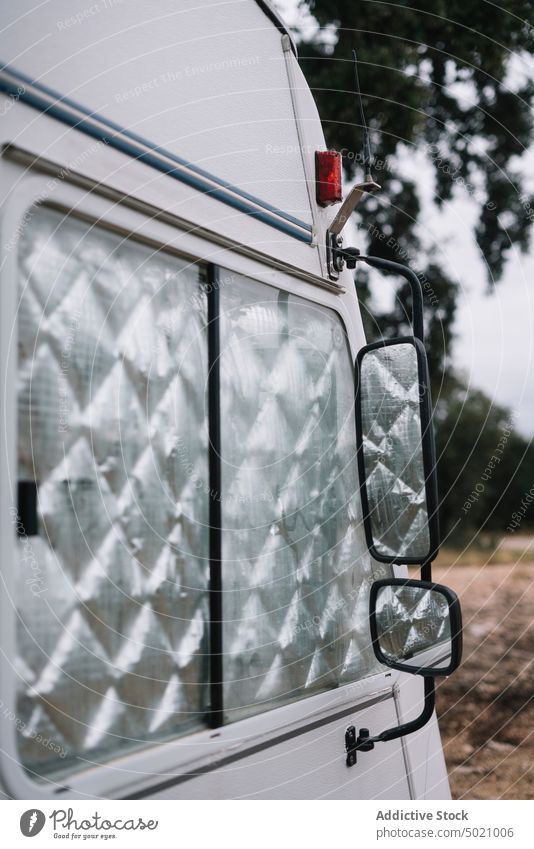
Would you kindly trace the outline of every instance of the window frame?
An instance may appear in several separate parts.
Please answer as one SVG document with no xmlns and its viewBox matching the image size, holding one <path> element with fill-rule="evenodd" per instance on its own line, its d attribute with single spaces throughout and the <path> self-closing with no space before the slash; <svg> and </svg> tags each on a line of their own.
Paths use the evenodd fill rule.
<svg viewBox="0 0 534 849">
<path fill-rule="evenodd" d="M 148 795 L 162 773 L 178 776 L 185 772 L 217 769 L 228 750 L 236 757 L 249 756 L 260 736 L 267 746 L 276 745 L 282 734 L 301 734 L 314 724 L 332 721 L 338 716 L 356 712 L 375 702 L 393 698 L 395 684 L 400 674 L 387 670 L 332 690 L 316 694 L 226 725 L 215 724 L 204 730 L 160 743 L 148 743 L 143 747 L 82 771 L 41 781 L 29 776 L 18 759 L 16 723 L 5 714 L 15 712 L 15 673 L 8 659 L 16 654 L 15 634 L 16 614 L 13 604 L 15 536 L 9 511 L 16 507 L 16 418 L 17 330 L 14 321 L 17 309 L 17 252 L 15 248 L 7 254 L 1 268 L 2 283 L 0 288 L 2 316 L 0 354 L 5 369 L 0 391 L 4 412 L 4 448 L 0 456 L 0 504 L 0 530 L 2 534 L 3 582 L 1 625 L 3 656 L 0 662 L 0 678 L 6 701 L 0 714 L 0 726 L 4 743 L 0 756 L 0 776 L 6 789 L 16 798 L 86 798 L 90 796 L 120 797 L 134 787 L 146 787 Z M 89 226 L 103 227 L 142 243 L 206 265 L 214 274 L 219 268 L 244 275 L 334 311 L 342 324 L 353 362 L 357 351 L 356 326 L 345 301 L 335 292 L 316 287 L 283 271 L 267 267 L 258 260 L 229 251 L 219 245 L 207 243 L 205 237 L 179 229 L 120 203 L 120 193 L 114 198 L 85 192 L 65 179 L 54 191 L 53 200 L 43 204 L 86 221 Z M 2 212 L 3 243 L 22 226 L 28 211 L 46 193 L 47 179 L 45 175 L 24 172 L 21 167 L 9 164 L 8 176 L 17 187 L 16 193 L 10 196 Z M 4 172 L 6 162 L 0 162 L 0 175 Z M 218 293 L 218 286 L 211 286 L 212 292 Z M 208 316 L 210 299 L 208 288 Z"/>
</svg>

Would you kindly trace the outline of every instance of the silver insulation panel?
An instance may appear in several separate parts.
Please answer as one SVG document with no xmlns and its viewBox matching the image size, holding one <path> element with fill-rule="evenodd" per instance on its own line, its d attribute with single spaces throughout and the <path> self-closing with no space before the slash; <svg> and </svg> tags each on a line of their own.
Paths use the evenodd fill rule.
<svg viewBox="0 0 534 849">
<path fill-rule="evenodd" d="M 207 309 L 203 268 L 47 208 L 34 208 L 19 245 L 18 376 L 18 431 L 19 481 L 37 481 L 39 534 L 19 538 L 17 656 L 19 754 L 24 766 L 36 776 L 101 763 L 128 750 L 205 728 L 209 685 L 208 651 L 209 497 L 206 385 L 208 371 L 206 333 Z M 224 622 L 223 629 L 226 722 L 365 677 L 379 670 L 369 639 L 368 598 L 373 571 L 362 532 L 355 450 L 353 367 L 347 341 L 337 314 L 271 287 L 221 270 L 221 349 L 222 493 Z"/>
<path fill-rule="evenodd" d="M 208 514 L 205 391 L 207 371 L 205 296 L 198 267 L 49 210 L 35 209 L 19 247 L 18 380 L 19 479 L 38 482 L 39 535 L 19 539 L 18 598 L 18 702 L 20 759 L 35 774 L 70 764 L 89 765 L 136 746 L 203 727 L 207 698 L 207 644 Z"/>
<path fill-rule="evenodd" d="M 417 350 L 412 343 L 400 343 L 377 348 L 365 353 L 360 367 L 362 428 L 366 476 L 366 485 L 374 543 L 377 553 L 383 556 L 427 557 L 430 546 L 423 460 L 421 446 L 421 425 Z"/>
</svg>

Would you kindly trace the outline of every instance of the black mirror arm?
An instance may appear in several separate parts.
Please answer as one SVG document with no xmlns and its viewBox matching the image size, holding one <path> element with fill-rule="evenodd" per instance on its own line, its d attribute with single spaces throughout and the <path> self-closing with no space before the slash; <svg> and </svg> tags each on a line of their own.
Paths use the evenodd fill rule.
<svg viewBox="0 0 534 849">
<path fill-rule="evenodd" d="M 347 765 L 352 767 L 356 762 L 356 755 L 358 751 L 363 752 L 372 750 L 375 743 L 391 741 L 415 732 L 428 723 L 432 716 L 435 706 L 435 686 L 433 677 L 424 677 L 424 705 L 421 713 L 416 719 L 387 730 L 376 736 L 370 737 L 367 729 L 360 729 L 358 736 L 356 737 L 354 726 L 348 727 L 345 739 L 346 739 Z"/>
<path fill-rule="evenodd" d="M 373 739 L 373 742 L 383 742 L 390 741 L 414 732 L 423 727 L 430 719 L 435 707 L 435 686 L 433 677 L 426 677 L 424 680 L 424 705 L 423 710 L 419 716 L 409 722 L 400 725 L 394 728 L 389 729 L 383 732 Z"/>
<path fill-rule="evenodd" d="M 388 272 L 396 273 L 405 278 L 411 288 L 413 314 L 412 323 L 414 336 L 424 344 L 423 296 L 421 283 L 416 273 L 409 266 L 375 256 L 362 255 L 358 248 L 346 247 L 332 247 L 333 260 L 339 267 L 339 271 L 346 262 L 347 268 L 354 269 L 359 261 L 365 262 L 372 267 Z"/>
<path fill-rule="evenodd" d="M 408 266 L 389 260 L 373 256 L 361 256 L 357 259 L 364 261 L 372 267 L 388 272 L 396 273 L 405 278 L 411 288 L 413 316 L 412 321 L 414 336 L 424 344 L 423 293 L 421 283 L 416 273 Z"/>
<path fill-rule="evenodd" d="M 427 559 L 421 566 L 421 580 L 431 582 L 432 580 L 432 561 Z"/>
</svg>

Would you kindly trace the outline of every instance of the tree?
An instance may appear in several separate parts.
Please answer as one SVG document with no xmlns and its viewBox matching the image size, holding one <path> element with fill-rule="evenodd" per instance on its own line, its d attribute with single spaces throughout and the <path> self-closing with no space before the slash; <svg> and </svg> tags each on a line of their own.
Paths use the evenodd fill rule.
<svg viewBox="0 0 534 849">
<path fill-rule="evenodd" d="M 455 283 L 433 257 L 424 254 L 417 231 L 421 208 L 419 186 L 401 177 L 393 165 L 400 148 L 423 150 L 434 171 L 436 204 L 440 206 L 460 191 L 475 198 L 480 208 L 475 233 L 492 286 L 501 277 L 508 251 L 514 244 L 527 251 L 534 203 L 525 190 L 521 159 L 533 138 L 532 106 L 534 95 L 534 81 L 521 75 L 521 52 L 534 50 L 534 30 L 527 21 L 533 10 L 529 0 L 508 0 L 505 9 L 488 0 L 435 0 L 430 9 L 426 0 L 388 0 L 309 0 L 300 4 L 309 7 L 322 29 L 310 39 L 299 41 L 300 63 L 316 98 L 329 147 L 343 151 L 346 174 L 353 178 L 362 160 L 355 148 L 357 129 L 351 49 L 357 47 L 362 87 L 375 149 L 376 175 L 384 190 L 381 198 L 365 201 L 365 221 L 370 253 L 393 259 L 411 261 L 423 279 L 430 281 L 430 289 L 425 292 L 429 355 L 434 378 L 439 386 L 448 380 L 447 352 L 451 344 L 457 292 Z M 384 332 L 389 335 L 407 327 L 408 289 L 402 288 L 394 311 L 381 317 Z"/>
<path fill-rule="evenodd" d="M 475 234 L 486 269 L 490 291 L 502 275 L 507 254 L 513 245 L 528 250 L 534 203 L 526 190 L 523 157 L 533 139 L 534 81 L 522 71 L 521 56 L 534 51 L 534 30 L 527 20 L 532 14 L 531 0 L 507 0 L 505 9 L 490 0 L 412 0 L 302 0 L 322 28 L 311 37 L 298 37 L 300 63 L 316 99 L 328 145 L 343 152 L 344 167 L 349 177 L 362 176 L 351 50 L 358 50 L 360 78 L 375 155 L 375 176 L 384 189 L 379 198 L 367 198 L 359 222 L 369 253 L 413 265 L 423 284 L 428 355 L 434 394 L 443 534 L 465 539 L 477 528 L 503 532 L 531 484 L 534 451 L 521 436 L 510 432 L 505 440 L 506 459 L 488 468 L 507 427 L 514 427 L 508 411 L 495 405 L 480 391 L 469 391 L 451 367 L 450 353 L 458 289 L 433 252 L 423 248 L 418 231 L 421 213 L 421 187 L 398 169 L 399 152 L 423 152 L 434 174 L 434 201 L 439 207 L 461 192 L 479 204 Z M 357 283 L 368 337 L 399 335 L 407 330 L 410 310 L 409 287 L 401 285 L 393 310 L 379 315 L 370 313 L 367 273 L 358 271 Z"/>
<path fill-rule="evenodd" d="M 439 475 L 441 531 L 444 539 L 451 535 L 454 540 L 469 541 L 475 531 L 502 533 L 510 529 L 522 505 L 521 526 L 523 531 L 532 526 L 532 510 L 533 496 L 532 471 L 534 467 L 534 446 L 514 431 L 514 416 L 509 410 L 494 404 L 479 390 L 457 386 L 446 403 L 437 408 L 437 452 L 442 458 Z"/>
</svg>

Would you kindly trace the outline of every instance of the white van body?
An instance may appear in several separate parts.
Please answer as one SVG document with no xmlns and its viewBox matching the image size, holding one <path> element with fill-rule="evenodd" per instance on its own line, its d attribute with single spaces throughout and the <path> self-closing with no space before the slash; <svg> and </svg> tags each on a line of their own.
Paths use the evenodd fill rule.
<svg viewBox="0 0 534 849">
<path fill-rule="evenodd" d="M 245 798 L 440 799 L 451 798 L 436 717 L 418 732 L 359 754 L 355 767 L 345 765 L 345 727 L 368 727 L 373 735 L 417 716 L 423 707 L 423 680 L 378 665 L 369 643 L 368 592 L 373 578 L 407 573 L 372 561 L 365 545 L 354 455 L 353 363 L 365 340 L 351 271 L 329 280 L 324 249 L 325 231 L 336 210 L 316 204 L 314 153 L 326 149 L 320 121 L 286 28 L 267 3 L 253 0 L 50 0 L 19 0 L 1 9 L 1 369 L 2 446 L 0 465 L 2 571 L 0 788 L 5 798 Z M 216 416 L 211 369 L 216 369 L 220 401 L 220 457 L 209 446 Z M 37 531 L 21 515 L 20 493 L 36 491 Z M 209 681 L 217 628 L 223 682 Z M 212 571 L 218 569 L 222 623 L 214 616 Z M 215 542 L 208 529 L 217 514 L 221 522 Z M 208 339 L 214 308 L 219 339 Z M 214 685 L 221 703 L 214 721 Z"/>
</svg>

